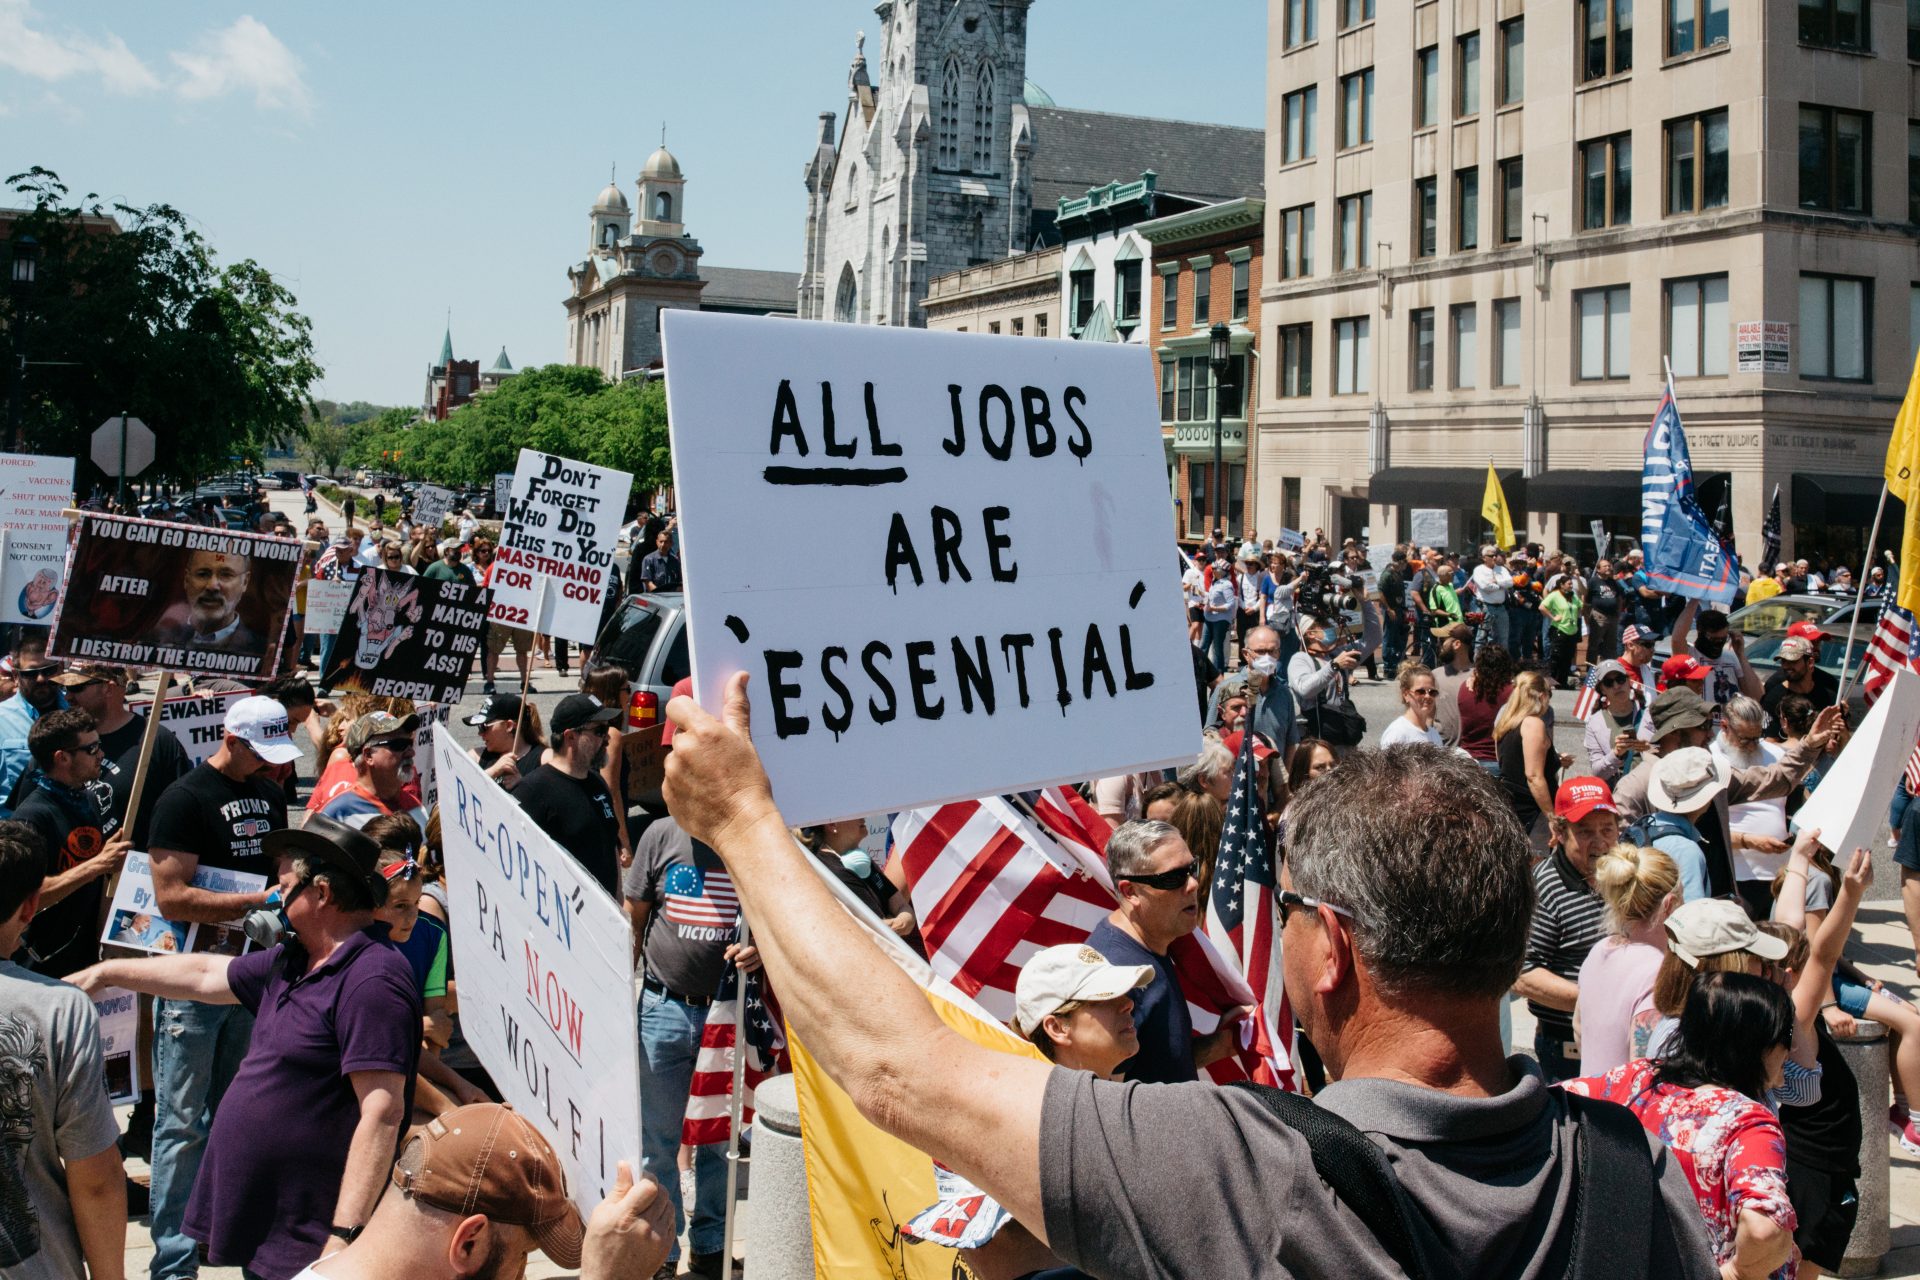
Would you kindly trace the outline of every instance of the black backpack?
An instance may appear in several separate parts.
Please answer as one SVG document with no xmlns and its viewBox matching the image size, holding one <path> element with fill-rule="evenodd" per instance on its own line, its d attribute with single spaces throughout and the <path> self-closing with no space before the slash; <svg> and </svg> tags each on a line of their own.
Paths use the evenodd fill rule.
<svg viewBox="0 0 1920 1280">
<path fill-rule="evenodd" d="M 1563 1095 L 1577 1126 L 1579 1161 L 1567 1223 L 1550 1243 L 1541 1275 L 1587 1280 L 1627 1276 L 1673 1279 L 1687 1274 L 1655 1182 L 1646 1132 L 1632 1112 L 1616 1104 L 1569 1093 Z M 1316 1172 L 1371 1232 L 1411 1280 L 1479 1280 L 1488 1273 L 1468 1259 L 1456 1265 L 1396 1177 L 1383 1152 L 1352 1123 L 1298 1095 L 1243 1080 L 1232 1085 L 1254 1095 L 1278 1121 L 1307 1140 Z"/>
</svg>

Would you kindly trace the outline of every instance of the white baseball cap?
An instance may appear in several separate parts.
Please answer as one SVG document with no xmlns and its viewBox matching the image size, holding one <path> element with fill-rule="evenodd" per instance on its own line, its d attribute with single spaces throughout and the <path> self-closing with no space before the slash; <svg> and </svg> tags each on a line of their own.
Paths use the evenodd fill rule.
<svg viewBox="0 0 1920 1280">
<path fill-rule="evenodd" d="M 1778 961 L 1786 956 L 1789 946 L 1784 940 L 1759 930 L 1738 903 L 1725 899 L 1697 899 L 1685 903 L 1671 913 L 1665 923 L 1670 951 L 1690 968 L 1697 968 L 1703 957 L 1746 950 L 1763 960 Z"/>
<path fill-rule="evenodd" d="M 1016 1010 L 1012 1026 L 1017 1033 L 1030 1036 L 1044 1018 L 1071 1002 L 1090 1003 L 1113 999 L 1149 985 L 1156 971 L 1150 966 L 1114 966 L 1097 950 L 1084 944 L 1066 944 L 1045 948 L 1028 959 L 1016 982 Z"/>
<path fill-rule="evenodd" d="M 286 709 L 277 701 L 268 697 L 255 695 L 239 699 L 227 710 L 223 731 L 246 742 L 268 764 L 286 764 L 298 759 L 300 750 L 290 737 L 290 727 Z"/>
</svg>

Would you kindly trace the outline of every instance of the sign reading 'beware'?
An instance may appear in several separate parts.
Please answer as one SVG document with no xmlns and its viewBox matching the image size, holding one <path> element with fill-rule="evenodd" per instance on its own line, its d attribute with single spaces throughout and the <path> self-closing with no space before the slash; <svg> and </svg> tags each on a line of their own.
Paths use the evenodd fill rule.
<svg viewBox="0 0 1920 1280">
<path fill-rule="evenodd" d="M 1199 740 L 1153 369 L 1146 349 L 680 312 L 663 317 L 672 377 L 667 385 L 697 698 L 713 709 L 731 673 L 749 671 L 755 738 L 786 818 L 801 824 L 1190 761 Z"/>
</svg>

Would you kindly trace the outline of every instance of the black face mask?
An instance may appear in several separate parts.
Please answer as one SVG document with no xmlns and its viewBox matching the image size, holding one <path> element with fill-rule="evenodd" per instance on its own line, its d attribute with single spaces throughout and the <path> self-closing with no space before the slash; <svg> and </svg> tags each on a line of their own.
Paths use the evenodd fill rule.
<svg viewBox="0 0 1920 1280">
<path fill-rule="evenodd" d="M 1725 648 L 1729 638 L 1725 634 L 1715 638 L 1710 639 L 1703 637 L 1697 638 L 1695 643 L 1699 651 L 1711 659 L 1717 659 Z"/>
</svg>

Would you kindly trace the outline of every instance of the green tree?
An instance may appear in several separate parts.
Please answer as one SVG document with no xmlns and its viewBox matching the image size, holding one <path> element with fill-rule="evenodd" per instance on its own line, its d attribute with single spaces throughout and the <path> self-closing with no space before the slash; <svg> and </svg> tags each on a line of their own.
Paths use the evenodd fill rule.
<svg viewBox="0 0 1920 1280">
<path fill-rule="evenodd" d="M 312 353 L 311 328 L 292 293 L 252 259 L 223 266 L 183 213 L 165 204 L 105 206 L 93 193 L 70 203 L 68 189 L 52 171 L 37 166 L 6 181 L 30 208 L 12 224 L 12 237 L 32 236 L 40 245 L 36 285 L 0 292 L 0 369 L 24 355 L 27 361 L 20 415 L 28 446 L 42 453 L 88 456 L 88 435 L 105 418 L 125 410 L 142 418 L 159 437 L 155 473 L 183 479 L 224 469 L 234 457 L 256 457 L 272 442 L 303 435 L 315 408 L 309 391 L 323 374 Z"/>
</svg>

